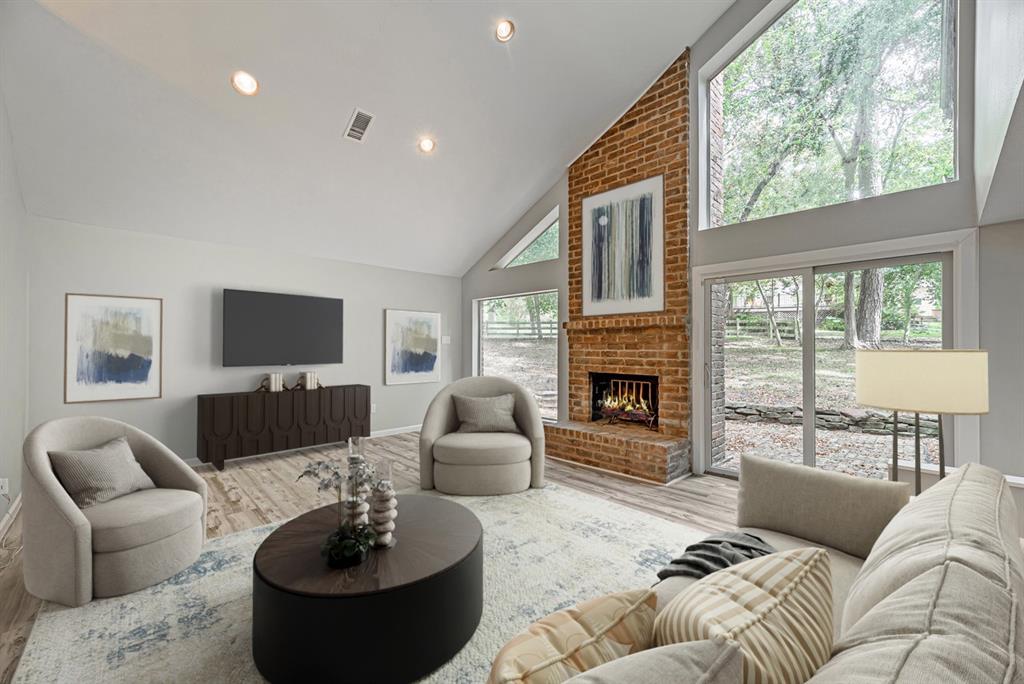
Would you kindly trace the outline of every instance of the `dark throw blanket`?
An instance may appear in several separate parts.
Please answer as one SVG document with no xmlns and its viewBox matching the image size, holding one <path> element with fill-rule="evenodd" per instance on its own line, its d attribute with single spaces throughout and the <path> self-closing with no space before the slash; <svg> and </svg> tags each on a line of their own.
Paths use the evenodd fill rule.
<svg viewBox="0 0 1024 684">
<path fill-rule="evenodd" d="M 687 576 L 699 579 L 718 570 L 726 568 L 746 560 L 771 554 L 777 550 L 757 536 L 740 532 L 726 532 L 713 535 L 700 542 L 686 547 L 683 555 L 672 560 L 670 564 L 659 571 L 657 575 L 660 580 L 675 576 Z"/>
</svg>

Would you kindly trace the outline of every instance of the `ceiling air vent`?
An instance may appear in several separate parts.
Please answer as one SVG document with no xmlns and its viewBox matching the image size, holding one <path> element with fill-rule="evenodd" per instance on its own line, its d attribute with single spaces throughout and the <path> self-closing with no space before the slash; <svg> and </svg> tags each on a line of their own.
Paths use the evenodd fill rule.
<svg viewBox="0 0 1024 684">
<path fill-rule="evenodd" d="M 373 119 L 373 115 L 357 108 L 353 112 L 346 129 L 345 138 L 358 142 L 362 142 L 369 126 Z"/>
</svg>

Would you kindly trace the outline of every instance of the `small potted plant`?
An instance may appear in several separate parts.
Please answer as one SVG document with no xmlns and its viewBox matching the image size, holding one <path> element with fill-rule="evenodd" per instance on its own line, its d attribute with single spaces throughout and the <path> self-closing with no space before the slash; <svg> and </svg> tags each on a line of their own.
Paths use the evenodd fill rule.
<svg viewBox="0 0 1024 684">
<path fill-rule="evenodd" d="M 321 461 L 307 465 L 297 479 L 309 478 L 316 479 L 319 492 L 333 491 L 337 498 L 337 527 L 327 537 L 321 546 L 321 553 L 331 568 L 343 568 L 355 566 L 365 561 L 376 539 L 375 531 L 367 522 L 366 512 L 369 507 L 361 491 L 372 476 L 372 469 L 365 462 L 349 468 L 348 472 L 343 471 L 337 463 Z"/>
</svg>

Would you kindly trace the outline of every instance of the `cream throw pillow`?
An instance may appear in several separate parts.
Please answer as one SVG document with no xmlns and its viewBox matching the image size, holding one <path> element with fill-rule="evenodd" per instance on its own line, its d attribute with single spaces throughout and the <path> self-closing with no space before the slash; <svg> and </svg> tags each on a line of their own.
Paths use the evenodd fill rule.
<svg viewBox="0 0 1024 684">
<path fill-rule="evenodd" d="M 690 586 L 673 599 L 657 617 L 654 628 L 656 645 L 720 638 L 735 640 L 743 652 L 744 681 L 748 684 L 765 682 L 795 684 L 805 682 L 829 659 L 833 643 L 831 574 L 828 554 L 824 549 L 800 548 L 753 559 L 711 574 Z"/>
<path fill-rule="evenodd" d="M 559 684 L 582 672 L 649 647 L 652 639 L 656 594 L 650 590 L 635 590 L 603 596 L 580 604 L 573 608 L 553 613 L 538 621 L 508 642 L 496 656 L 487 684 Z"/>
<path fill-rule="evenodd" d="M 49 455 L 52 467 L 59 481 L 79 508 L 84 508 L 109 501 L 113 499 L 139 490 L 154 488 L 155 484 L 136 460 L 125 437 L 119 437 L 93 449 L 69 451 L 50 451 Z"/>
</svg>

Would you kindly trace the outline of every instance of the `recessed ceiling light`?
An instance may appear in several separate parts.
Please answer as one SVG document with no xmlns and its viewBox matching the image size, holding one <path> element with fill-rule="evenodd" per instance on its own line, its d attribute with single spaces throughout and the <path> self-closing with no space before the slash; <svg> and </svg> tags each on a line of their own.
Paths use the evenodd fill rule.
<svg viewBox="0 0 1024 684">
<path fill-rule="evenodd" d="M 256 95 L 259 90 L 259 84 L 256 78 L 246 71 L 240 70 L 234 72 L 231 76 L 231 85 L 237 92 L 243 95 L 250 96 Z"/>
<path fill-rule="evenodd" d="M 433 153 L 436 147 L 436 143 L 434 139 L 424 136 L 418 140 L 417 146 L 420 151 L 425 154 L 429 154 Z"/>
<path fill-rule="evenodd" d="M 495 34 L 498 41 L 504 43 L 510 41 L 513 37 L 515 33 L 515 24 L 509 19 L 501 19 L 496 26 Z"/>
</svg>

